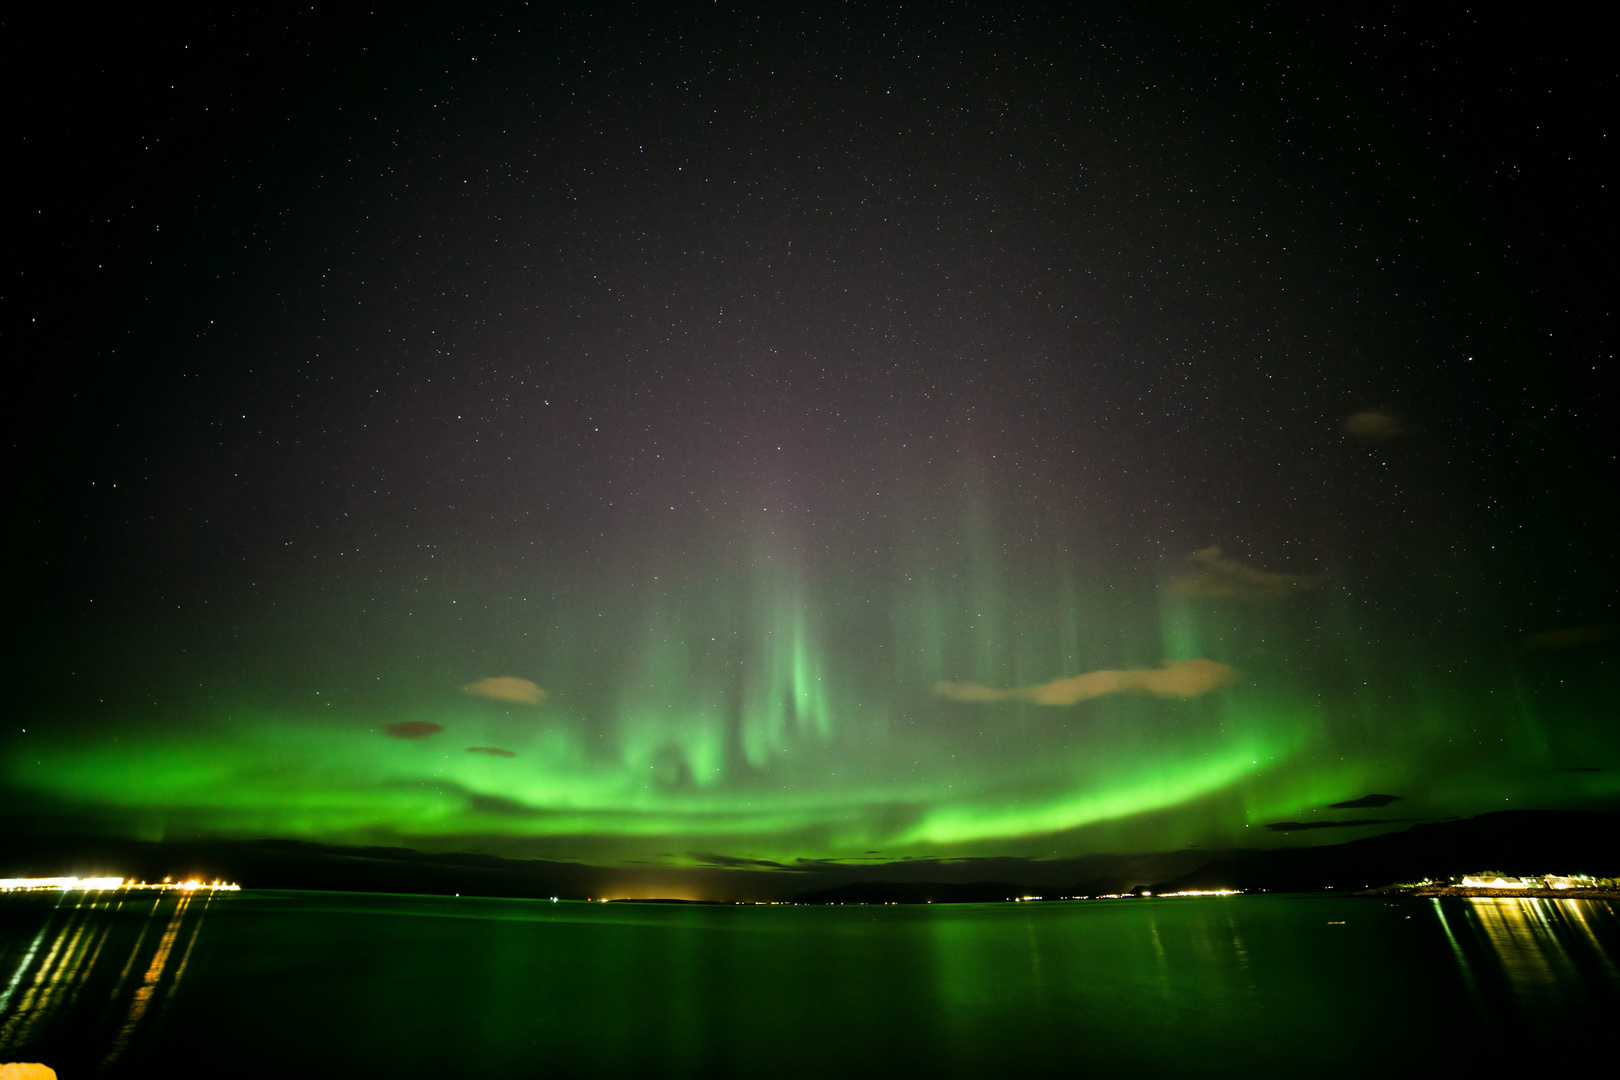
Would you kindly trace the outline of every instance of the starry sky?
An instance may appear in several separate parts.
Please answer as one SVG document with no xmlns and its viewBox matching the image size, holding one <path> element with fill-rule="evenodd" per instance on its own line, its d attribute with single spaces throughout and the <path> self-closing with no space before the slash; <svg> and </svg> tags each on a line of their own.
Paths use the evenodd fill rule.
<svg viewBox="0 0 1620 1080">
<path fill-rule="evenodd" d="M 0 736 L 0 806 L 29 828 L 142 839 L 275 838 L 663 866 L 1084 854 L 1315 843 L 1495 809 L 1612 807 L 1620 797 L 1614 495 L 1609 158 L 1613 65 L 1581 28 L 1380 7 L 1322 13 L 1253 5 L 828 5 L 310 5 L 114 17 L 90 27 L 46 11 L 8 17 L 16 62 L 4 330 L 12 372 L 12 704 Z"/>
</svg>

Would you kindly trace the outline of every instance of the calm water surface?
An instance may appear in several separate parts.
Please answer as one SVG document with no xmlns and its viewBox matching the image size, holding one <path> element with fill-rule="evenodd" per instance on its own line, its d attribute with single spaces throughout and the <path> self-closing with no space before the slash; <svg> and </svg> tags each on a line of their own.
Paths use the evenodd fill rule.
<svg viewBox="0 0 1620 1080">
<path fill-rule="evenodd" d="M 148 893 L 12 894 L 0 899 L 0 1061 L 45 1061 L 63 1077 L 164 1075 L 557 1076 L 1001 1075 L 1029 1071 L 1235 1074 L 1276 1067 L 1330 1075 L 1454 1066 L 1461 1060 L 1609 1052 L 1608 1028 L 1620 1013 L 1620 911 L 1603 901 L 1373 899 L 1316 895 L 887 907 L 697 907 L 259 891 L 206 897 Z"/>
</svg>

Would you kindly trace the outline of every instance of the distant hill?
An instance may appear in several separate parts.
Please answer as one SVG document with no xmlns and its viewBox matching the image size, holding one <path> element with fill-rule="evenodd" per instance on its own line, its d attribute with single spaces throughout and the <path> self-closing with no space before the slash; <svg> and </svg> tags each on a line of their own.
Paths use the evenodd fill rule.
<svg viewBox="0 0 1620 1080">
<path fill-rule="evenodd" d="M 855 882 L 839 886 L 800 893 L 793 898 L 793 902 L 811 904 L 875 904 L 974 903 L 1007 901 L 1022 895 L 1025 891 L 1014 886 L 995 882 L 961 883 L 921 882 Z"/>
<path fill-rule="evenodd" d="M 1432 824 L 1341 844 L 1255 853 L 1239 851 L 1108 854 L 1045 861 L 1011 857 L 838 864 L 818 861 L 777 869 L 618 867 L 462 853 L 425 853 L 397 847 L 344 847 L 283 840 L 150 842 L 0 831 L 0 876 L 119 875 L 155 881 L 168 877 L 220 877 L 249 887 L 504 897 L 599 899 L 641 895 L 745 901 L 792 900 L 809 903 L 935 903 L 1004 901 L 1024 895 L 1064 896 L 1120 892 L 1155 881 L 1153 891 L 1222 887 L 1284 891 L 1367 887 L 1490 869 L 1513 875 L 1548 872 L 1620 876 L 1620 813 L 1513 811 Z"/>
<path fill-rule="evenodd" d="M 1067 859 L 1037 860 L 1019 857 L 842 862 L 804 859 L 785 865 L 721 859 L 694 866 L 605 866 L 541 859 L 515 859 L 483 854 L 422 852 L 400 847 L 339 846 L 288 840 L 183 840 L 148 842 L 117 838 L 0 830 L 0 876 L 125 876 L 152 881 L 170 877 L 224 878 L 251 889 L 294 889 L 526 898 L 602 899 L 644 896 L 697 898 L 745 902 L 790 900 L 800 895 L 876 881 L 904 886 L 893 902 L 927 901 L 964 888 L 963 896 L 977 901 L 986 882 L 997 883 L 984 898 L 1117 892 L 1185 872 L 1233 851 L 1194 851 L 1090 855 Z"/>
<path fill-rule="evenodd" d="M 8 836 L 0 839 L 0 876 L 115 875 L 150 881 L 172 878 L 221 878 L 252 888 L 537 898 L 583 898 L 599 895 L 604 875 L 582 865 L 540 860 L 516 860 L 473 854 L 437 854 L 390 847 L 344 847 L 285 840 L 245 841 L 210 840 L 157 843 L 107 838 L 65 838 L 49 836 Z"/>
<path fill-rule="evenodd" d="M 1210 888 L 1263 889 L 1273 891 L 1310 891 L 1329 888 L 1364 888 L 1491 869 L 1514 875 L 1543 873 L 1620 876 L 1620 813 L 1533 810 L 1490 813 L 1463 820 L 1417 825 L 1405 830 L 1339 844 L 1265 852 L 1213 861 L 1192 872 L 1152 887 L 1155 892 Z"/>
</svg>

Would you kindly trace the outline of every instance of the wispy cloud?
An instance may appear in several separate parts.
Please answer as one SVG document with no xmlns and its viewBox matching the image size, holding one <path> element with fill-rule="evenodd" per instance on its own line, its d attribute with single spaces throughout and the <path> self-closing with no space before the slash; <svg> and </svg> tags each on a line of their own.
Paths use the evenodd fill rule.
<svg viewBox="0 0 1620 1080">
<path fill-rule="evenodd" d="M 1370 442 L 1391 439 L 1406 433 L 1409 429 L 1403 420 L 1393 412 L 1381 409 L 1366 409 L 1350 414 L 1343 423 L 1345 431 L 1356 438 Z"/>
<path fill-rule="evenodd" d="M 547 696 L 547 692 L 532 681 L 515 677 L 503 676 L 485 678 L 469 683 L 462 687 L 464 692 L 493 699 L 536 706 L 542 703 Z"/>
<path fill-rule="evenodd" d="M 1620 628 L 1613 624 L 1598 624 L 1543 631 L 1526 637 L 1523 642 L 1525 650 L 1538 651 L 1561 650 L 1610 641 L 1620 638 Z"/>
<path fill-rule="evenodd" d="M 1040 705 L 1063 706 L 1114 693 L 1142 692 L 1161 697 L 1191 698 L 1211 692 L 1236 680 L 1240 676 L 1235 668 L 1207 659 L 1191 659 L 1168 664 L 1158 669 L 1100 670 L 1029 687 L 998 689 L 971 682 L 939 682 L 934 691 L 940 696 L 957 702 L 986 703 L 1020 700 Z"/>
<path fill-rule="evenodd" d="M 404 740 L 421 740 L 440 733 L 444 730 L 443 726 L 435 723 L 423 721 L 405 721 L 384 726 L 383 733 L 390 738 Z"/>
<path fill-rule="evenodd" d="M 517 754 L 513 751 L 496 747 L 468 747 L 466 752 L 495 756 L 505 758 L 514 758 Z"/>
<path fill-rule="evenodd" d="M 941 681 L 936 684 L 934 689 L 938 695 L 954 701 L 973 703 L 986 703 L 1013 700 L 1021 697 L 1022 691 L 1018 690 L 996 689 L 978 683 Z"/>
<path fill-rule="evenodd" d="M 1401 796 L 1374 793 L 1355 799 L 1329 804 L 1329 808 L 1340 809 L 1381 808 L 1401 800 Z"/>
<path fill-rule="evenodd" d="M 1253 568 L 1223 554 L 1220 547 L 1212 546 L 1188 555 L 1189 569 L 1166 586 L 1166 592 L 1172 596 L 1213 599 L 1278 599 L 1319 588 L 1326 579 L 1324 575 L 1271 572 Z"/>
<path fill-rule="evenodd" d="M 767 870 L 784 870 L 796 873 L 795 868 L 776 861 L 743 857 L 736 857 L 713 853 L 689 852 L 688 857 L 699 863 L 709 866 L 730 869 Z"/>
<path fill-rule="evenodd" d="M 1265 828 L 1272 831 L 1285 832 L 1318 830 L 1323 829 L 1351 828 L 1404 822 L 1408 819 L 1355 819 L 1349 820 L 1301 822 L 1280 822 L 1267 824 Z"/>
</svg>

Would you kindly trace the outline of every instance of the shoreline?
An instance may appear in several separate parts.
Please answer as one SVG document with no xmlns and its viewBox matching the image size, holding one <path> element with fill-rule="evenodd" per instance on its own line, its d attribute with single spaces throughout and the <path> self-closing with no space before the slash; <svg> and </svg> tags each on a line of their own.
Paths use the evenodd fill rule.
<svg viewBox="0 0 1620 1080">
<path fill-rule="evenodd" d="M 1620 900 L 1620 889 L 1505 889 L 1482 887 L 1441 886 L 1389 886 L 1359 891 L 1354 895 L 1369 896 L 1406 896 L 1426 898 L 1437 897 L 1498 898 L 1580 899 Z"/>
</svg>

